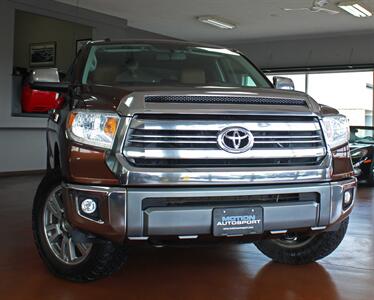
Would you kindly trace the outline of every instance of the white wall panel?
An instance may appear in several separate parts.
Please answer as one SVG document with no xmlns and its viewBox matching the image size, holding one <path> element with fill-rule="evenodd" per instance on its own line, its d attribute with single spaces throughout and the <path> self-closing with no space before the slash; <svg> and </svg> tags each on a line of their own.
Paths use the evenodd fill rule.
<svg viewBox="0 0 374 300">
<path fill-rule="evenodd" d="M 68 5 L 48 0 L 0 0 L 0 34 L 1 38 L 0 57 L 0 172 L 4 172 L 28 170 L 37 170 L 45 168 L 46 156 L 45 129 L 46 123 L 46 118 L 11 117 L 12 82 L 13 54 L 14 16 L 16 9 L 83 24 L 94 28 L 93 35 L 93 39 L 113 38 L 117 39 L 134 38 L 162 38 L 164 37 L 150 32 L 139 30 L 126 26 L 126 20 L 98 13 L 83 9 L 77 9 Z"/>
</svg>

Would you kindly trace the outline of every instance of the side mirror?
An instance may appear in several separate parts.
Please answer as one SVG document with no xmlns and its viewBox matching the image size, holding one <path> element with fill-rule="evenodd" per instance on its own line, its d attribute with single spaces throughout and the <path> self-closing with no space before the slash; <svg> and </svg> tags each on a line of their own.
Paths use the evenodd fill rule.
<svg viewBox="0 0 374 300">
<path fill-rule="evenodd" d="M 68 90 L 69 84 L 60 82 L 57 68 L 50 68 L 46 69 L 37 69 L 33 70 L 30 76 L 29 82 L 32 89 L 43 91 L 58 92 L 56 93 L 65 92 Z"/>
<path fill-rule="evenodd" d="M 21 100 L 22 108 L 23 112 L 32 113 L 47 113 L 49 110 L 58 109 L 63 105 L 64 97 L 58 93 L 67 91 L 68 85 L 60 83 L 59 76 L 57 69 L 53 68 L 54 69 L 40 69 L 32 71 L 27 82 L 24 82 L 22 87 Z"/>
<path fill-rule="evenodd" d="M 274 76 L 273 79 L 273 83 L 276 89 L 291 90 L 295 90 L 295 88 L 293 80 L 289 78 L 285 77 Z"/>
</svg>

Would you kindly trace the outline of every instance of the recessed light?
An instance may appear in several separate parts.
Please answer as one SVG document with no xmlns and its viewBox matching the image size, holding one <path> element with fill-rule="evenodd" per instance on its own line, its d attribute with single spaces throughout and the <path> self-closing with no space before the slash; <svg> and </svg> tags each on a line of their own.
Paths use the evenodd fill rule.
<svg viewBox="0 0 374 300">
<path fill-rule="evenodd" d="M 211 25 L 221 29 L 235 29 L 237 26 L 231 22 L 215 16 L 201 16 L 197 17 L 197 20 L 203 23 Z"/>
<path fill-rule="evenodd" d="M 371 17 L 373 14 L 369 9 L 363 6 L 364 5 L 357 1 L 348 1 L 346 2 L 342 2 L 337 4 L 339 8 L 356 17 L 362 18 L 363 17 Z"/>
</svg>

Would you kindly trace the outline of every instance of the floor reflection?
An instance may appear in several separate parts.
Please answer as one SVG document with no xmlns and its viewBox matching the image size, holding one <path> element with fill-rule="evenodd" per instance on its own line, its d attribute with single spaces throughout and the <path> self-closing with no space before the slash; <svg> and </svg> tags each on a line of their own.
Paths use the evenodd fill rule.
<svg viewBox="0 0 374 300">
<path fill-rule="evenodd" d="M 322 265 L 315 263 L 305 266 L 287 266 L 271 262 L 263 267 L 255 276 L 251 284 L 251 288 L 248 294 L 248 299 L 266 299 L 289 300 L 299 299 L 322 300 L 335 300 L 340 298 L 335 285 L 329 274 Z"/>
</svg>

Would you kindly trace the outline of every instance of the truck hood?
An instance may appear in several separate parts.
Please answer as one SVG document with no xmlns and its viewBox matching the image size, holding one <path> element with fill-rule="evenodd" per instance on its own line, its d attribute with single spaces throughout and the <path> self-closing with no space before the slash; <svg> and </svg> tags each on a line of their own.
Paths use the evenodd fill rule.
<svg viewBox="0 0 374 300">
<path fill-rule="evenodd" d="M 119 115 L 130 116 L 139 113 L 206 114 L 246 114 L 254 113 L 258 114 L 277 115 L 281 114 L 294 115 L 316 115 L 337 112 L 325 106 L 321 106 L 305 93 L 290 91 L 279 90 L 270 88 L 265 89 L 249 88 L 217 87 L 213 86 L 205 87 L 138 87 L 123 87 L 101 86 L 83 86 L 80 95 L 82 101 L 79 106 L 83 108 L 101 110 L 107 110 L 118 111 Z M 196 97 L 201 97 L 205 101 L 196 101 Z M 231 99 L 230 103 L 225 103 L 225 99 Z M 156 100 L 153 96 L 158 96 Z M 245 103 L 240 102 L 244 99 Z"/>
</svg>

